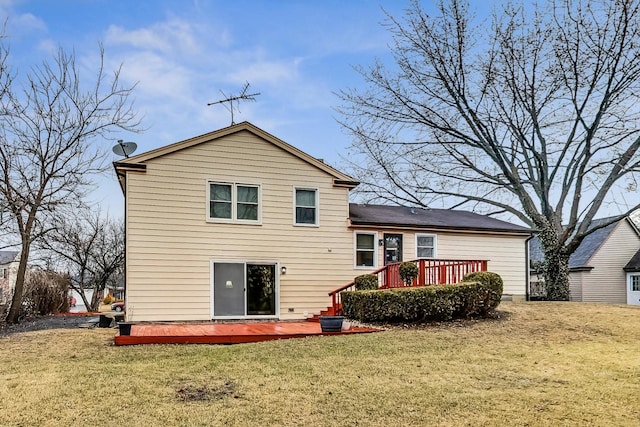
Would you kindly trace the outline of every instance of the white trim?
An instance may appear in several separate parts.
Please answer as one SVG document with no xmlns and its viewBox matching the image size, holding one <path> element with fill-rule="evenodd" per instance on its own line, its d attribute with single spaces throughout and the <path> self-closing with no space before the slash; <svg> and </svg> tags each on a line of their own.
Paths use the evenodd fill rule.
<svg viewBox="0 0 640 427">
<path fill-rule="evenodd" d="M 429 258 L 433 258 L 433 259 L 437 258 L 437 235 L 435 234 L 421 233 L 416 233 L 415 236 L 415 257 L 417 258 L 421 258 L 418 254 L 418 238 L 421 237 L 432 237 L 433 239 L 433 256 Z M 421 257 L 424 258 L 426 257 Z"/>
<path fill-rule="evenodd" d="M 627 305 L 640 305 L 640 291 L 634 291 L 630 288 L 632 288 L 632 283 L 633 277 L 640 277 L 640 273 L 636 272 L 631 273 L 627 273 L 626 287 Z"/>
<path fill-rule="evenodd" d="M 262 184 L 258 183 L 242 182 L 235 182 L 226 180 L 208 179 L 206 181 L 206 196 L 205 221 L 209 223 L 241 224 L 252 225 L 262 225 L 262 208 L 263 204 L 262 195 Z M 211 194 L 211 184 L 227 185 L 231 186 L 231 218 L 213 218 L 210 216 Z M 237 197 L 237 190 L 239 186 L 242 187 L 255 187 L 258 191 L 258 200 L 257 219 L 255 220 L 237 219 L 237 206 L 238 202 Z"/>
<path fill-rule="evenodd" d="M 359 231 L 355 230 L 353 236 L 353 261 L 354 269 L 359 270 L 369 270 L 378 268 L 378 231 Z M 372 266 L 365 266 L 357 265 L 357 234 L 366 234 L 374 236 L 373 242 L 374 250 L 374 257 L 373 255 L 374 265 Z"/>
<path fill-rule="evenodd" d="M 218 259 L 210 258 L 210 313 L 209 317 L 213 320 L 253 319 L 280 319 L 280 261 L 248 260 L 226 259 Z M 244 286 L 245 290 L 244 305 L 244 311 L 245 315 L 241 316 L 214 316 L 214 263 L 244 264 Z M 275 269 L 275 315 L 247 315 L 247 297 L 246 288 L 247 284 L 246 269 L 247 264 L 256 265 L 273 265 Z"/>
<path fill-rule="evenodd" d="M 293 225 L 299 227 L 320 227 L 320 192 L 318 187 L 306 186 L 298 186 L 294 185 L 292 194 L 293 210 Z M 297 205 L 296 194 L 297 190 L 315 191 L 315 208 L 316 212 L 315 219 L 315 223 L 311 224 L 301 223 L 297 223 Z"/>
</svg>

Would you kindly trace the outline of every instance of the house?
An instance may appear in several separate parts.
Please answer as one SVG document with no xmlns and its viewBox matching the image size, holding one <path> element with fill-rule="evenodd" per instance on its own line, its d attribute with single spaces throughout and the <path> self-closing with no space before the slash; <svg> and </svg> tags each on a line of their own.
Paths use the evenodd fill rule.
<svg viewBox="0 0 640 427">
<path fill-rule="evenodd" d="M 636 281 L 636 289 L 640 284 L 639 279 L 634 279 L 640 270 L 640 254 L 635 262 L 633 259 L 640 247 L 640 233 L 632 221 L 627 217 L 601 228 L 586 236 L 577 249 L 569 258 L 569 272 L 570 297 L 571 301 L 613 303 L 626 304 L 630 300 L 629 287 L 630 281 Z M 530 258 L 532 263 L 541 262 L 544 258 L 539 239 L 535 236 L 530 242 Z M 592 221 L 591 228 L 595 228 L 611 220 L 609 217 Z M 535 271 L 532 267 L 532 287 L 536 282 Z M 637 300 L 634 304 L 640 304 Z"/>
<path fill-rule="evenodd" d="M 12 297 L 19 263 L 19 251 L 0 251 L 0 306 L 8 303 Z"/>
<path fill-rule="evenodd" d="M 486 261 L 488 269 L 503 275 L 506 292 L 514 298 L 524 298 L 527 278 L 526 240 L 530 235 L 529 229 L 467 212 L 349 204 L 349 191 L 359 185 L 352 178 L 247 122 L 229 127 L 128 158 L 114 164 L 125 198 L 126 248 L 125 297 L 127 305 L 127 319 L 133 321 L 180 321 L 222 319 L 303 319 L 319 312 L 330 304 L 329 292 L 353 280 L 355 276 L 380 269 L 388 262 L 421 258 L 446 258 Z"/>
</svg>

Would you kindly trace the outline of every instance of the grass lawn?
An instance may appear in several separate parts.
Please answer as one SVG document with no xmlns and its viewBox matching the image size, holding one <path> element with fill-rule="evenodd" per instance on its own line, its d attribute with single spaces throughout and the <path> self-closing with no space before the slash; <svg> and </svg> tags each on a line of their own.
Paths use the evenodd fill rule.
<svg viewBox="0 0 640 427">
<path fill-rule="evenodd" d="M 411 329 L 396 329 L 374 334 L 309 338 L 227 346 L 197 345 L 112 346 L 114 329 L 38 331 L 11 335 L 0 340 L 0 425 L 16 426 L 101 425 L 145 426 L 270 425 L 462 426 L 587 425 L 640 425 L 640 307 L 563 303 L 502 303 L 500 320 L 462 322 Z"/>
</svg>

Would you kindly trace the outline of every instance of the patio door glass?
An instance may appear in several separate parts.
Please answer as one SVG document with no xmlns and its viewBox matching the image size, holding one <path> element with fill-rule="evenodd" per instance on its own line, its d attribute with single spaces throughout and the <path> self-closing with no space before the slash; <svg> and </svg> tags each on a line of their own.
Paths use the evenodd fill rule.
<svg viewBox="0 0 640 427">
<path fill-rule="evenodd" d="M 275 265 L 263 265 L 247 264 L 246 270 L 247 272 L 247 315 L 275 315 L 275 298 L 276 282 Z"/>
<path fill-rule="evenodd" d="M 214 312 L 214 316 L 245 316 L 245 263 L 214 263 L 213 272 Z"/>
</svg>

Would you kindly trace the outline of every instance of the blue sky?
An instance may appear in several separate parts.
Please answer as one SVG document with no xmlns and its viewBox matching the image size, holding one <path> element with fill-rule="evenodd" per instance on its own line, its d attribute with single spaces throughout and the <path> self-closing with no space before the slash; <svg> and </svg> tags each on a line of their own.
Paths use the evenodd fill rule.
<svg viewBox="0 0 640 427">
<path fill-rule="evenodd" d="M 251 83 L 251 92 L 261 92 L 254 102 L 242 103 L 235 122 L 247 120 L 308 153 L 336 165 L 351 142 L 335 120 L 338 101 L 333 92 L 363 84 L 352 66 L 371 63 L 375 57 L 389 58 L 388 44 L 391 38 L 381 24 L 385 17 L 383 8 L 396 17 L 401 15 L 410 2 L 389 0 L 258 1 L 170 0 L 148 1 L 102 0 L 0 0 L 0 14 L 8 19 L 6 34 L 11 48 L 12 66 L 26 69 L 41 62 L 60 46 L 75 51 L 79 62 L 89 76 L 95 67 L 99 41 L 103 43 L 109 68 L 114 69 L 123 64 L 122 78 L 125 84 L 139 83 L 135 92 L 136 108 L 144 117 L 145 133 L 114 135 L 114 139 L 137 142 L 138 153 L 230 125 L 230 115 L 224 107 L 205 105 L 222 98 L 220 91 L 237 94 L 247 80 Z M 114 215 L 121 215 L 123 197 L 112 174 L 100 180 L 93 197 Z"/>
</svg>

